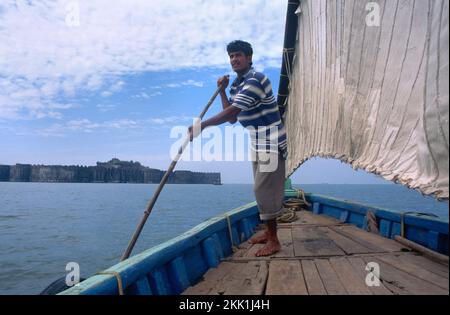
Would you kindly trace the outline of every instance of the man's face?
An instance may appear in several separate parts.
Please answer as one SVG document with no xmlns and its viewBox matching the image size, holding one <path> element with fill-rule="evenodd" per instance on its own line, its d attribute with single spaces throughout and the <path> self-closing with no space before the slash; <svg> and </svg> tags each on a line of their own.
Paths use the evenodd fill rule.
<svg viewBox="0 0 450 315">
<path fill-rule="evenodd" d="M 250 64 L 252 61 L 252 56 L 247 56 L 242 52 L 231 52 L 233 53 L 229 53 L 230 61 L 233 71 L 234 71 L 238 73 L 242 72 L 250 68 Z"/>
</svg>

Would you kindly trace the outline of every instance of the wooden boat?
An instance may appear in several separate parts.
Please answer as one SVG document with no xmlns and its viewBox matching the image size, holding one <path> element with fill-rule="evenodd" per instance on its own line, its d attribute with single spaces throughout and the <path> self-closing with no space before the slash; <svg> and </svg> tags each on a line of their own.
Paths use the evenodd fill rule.
<svg viewBox="0 0 450 315">
<path fill-rule="evenodd" d="M 290 158 L 287 163 L 288 175 L 292 174 L 302 163 L 313 156 L 332 157 L 440 199 L 448 200 L 448 6 L 449 0 L 416 1 L 402 0 L 382 0 L 368 3 L 360 0 L 289 0 L 283 58 L 278 101 L 285 113 Z M 255 295 L 268 294 L 449 294 L 448 273 L 449 222 L 419 213 L 403 213 L 307 193 L 305 197 L 312 207 L 298 213 L 299 218 L 296 222 L 280 224 L 279 235 L 283 246 L 282 251 L 269 258 L 253 257 L 260 245 L 250 245 L 246 242 L 257 230 L 260 224 L 256 202 L 214 218 L 169 241 L 131 257 L 61 293 L 65 295 L 80 294 L 125 294 L 129 295 L 216 294 Z M 287 181 L 285 198 L 299 197 Z M 369 275 L 373 281 L 379 280 L 379 285 L 371 286 L 366 281 Z M 375 6 L 367 13 L 367 5 Z"/>
<path fill-rule="evenodd" d="M 299 211 L 299 221 L 281 225 L 279 234 L 283 247 L 282 251 L 270 258 L 257 258 L 253 255 L 260 245 L 250 245 L 245 241 L 254 234 L 260 222 L 256 203 L 249 204 L 209 220 L 176 238 L 136 255 L 84 281 L 61 294 L 149 295 L 202 294 L 252 295 L 271 294 L 448 294 L 448 265 L 436 261 L 410 249 L 393 239 L 396 235 L 400 235 L 403 223 L 406 238 L 448 256 L 449 231 L 447 221 L 415 214 L 402 215 L 401 213 L 313 194 L 305 194 L 306 200 L 312 205 L 310 211 Z M 368 287 L 365 282 L 368 272 L 366 268 L 371 261 L 380 265 L 380 286 Z M 368 212 L 374 213 L 380 228 L 380 235 L 366 232 Z M 298 191 L 287 188 L 285 198 L 298 197 Z"/>
</svg>

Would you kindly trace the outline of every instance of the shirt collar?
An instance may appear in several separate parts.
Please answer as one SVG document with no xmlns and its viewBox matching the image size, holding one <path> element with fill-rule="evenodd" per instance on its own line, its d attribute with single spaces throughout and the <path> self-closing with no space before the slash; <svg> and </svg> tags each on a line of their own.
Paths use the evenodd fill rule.
<svg viewBox="0 0 450 315">
<path fill-rule="evenodd" d="M 247 73 L 244 74 L 239 80 L 238 76 L 235 80 L 235 84 L 239 85 L 240 84 L 249 77 L 250 77 L 250 76 L 254 70 L 253 66 L 252 68 L 251 66 Z"/>
<path fill-rule="evenodd" d="M 243 76 L 244 79 L 247 79 L 251 74 L 252 71 L 253 73 L 254 69 L 253 67 L 250 67 L 249 71 L 245 74 Z"/>
</svg>

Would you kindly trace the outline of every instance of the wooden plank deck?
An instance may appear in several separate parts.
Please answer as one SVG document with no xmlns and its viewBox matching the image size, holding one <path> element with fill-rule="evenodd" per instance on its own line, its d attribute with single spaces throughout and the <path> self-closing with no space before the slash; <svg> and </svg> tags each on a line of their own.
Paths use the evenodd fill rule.
<svg viewBox="0 0 450 315">
<path fill-rule="evenodd" d="M 233 255 L 227 258 L 216 268 L 209 270 L 198 284 L 187 289 L 183 295 L 397 295 L 426 294 L 449 295 L 448 277 L 449 267 L 435 262 L 407 249 L 396 241 L 363 231 L 353 226 L 343 224 L 337 220 L 303 211 L 299 213 L 299 220 L 291 224 L 279 224 L 279 237 L 283 247 L 281 251 L 271 257 L 254 257 L 255 253 L 262 245 L 252 245 L 244 242 Z M 369 263 L 376 263 L 380 268 L 380 285 L 369 287 L 366 283 L 366 278 L 370 272 L 365 269 Z"/>
</svg>

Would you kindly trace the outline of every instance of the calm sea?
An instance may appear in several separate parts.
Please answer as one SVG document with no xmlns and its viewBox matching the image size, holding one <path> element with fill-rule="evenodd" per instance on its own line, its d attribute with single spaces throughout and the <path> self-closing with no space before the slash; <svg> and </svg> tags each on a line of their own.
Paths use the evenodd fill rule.
<svg viewBox="0 0 450 315">
<path fill-rule="evenodd" d="M 0 294 L 37 294 L 53 281 L 66 275 L 65 267 L 68 262 L 76 262 L 80 265 L 81 277 L 87 277 L 118 262 L 142 216 L 147 203 L 158 185 L 110 184 L 61 184 L 39 183 L 0 183 Z M 133 253 L 137 253 L 174 237 L 208 219 L 253 201 L 252 185 L 166 185 L 140 237 Z M 431 198 L 422 197 L 419 193 L 396 185 L 304 185 L 300 187 L 306 191 L 352 200 L 396 210 L 430 212 L 448 220 L 448 204 L 438 202 Z"/>
</svg>

